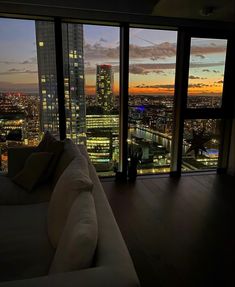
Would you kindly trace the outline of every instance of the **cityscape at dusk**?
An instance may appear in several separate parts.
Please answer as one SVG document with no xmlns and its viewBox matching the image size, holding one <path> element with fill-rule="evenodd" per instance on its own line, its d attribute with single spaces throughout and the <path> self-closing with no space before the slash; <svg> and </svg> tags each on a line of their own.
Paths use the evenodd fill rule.
<svg viewBox="0 0 235 287">
<path fill-rule="evenodd" d="M 88 152 L 97 170 L 104 175 L 110 175 L 117 168 L 119 159 L 119 86 L 120 52 L 119 45 L 120 27 L 73 24 L 63 23 L 63 34 L 66 125 L 66 135 L 78 144 L 83 143 L 87 145 Z M 7 146 L 24 144 L 37 145 L 46 129 L 55 134 L 59 135 L 55 64 L 54 29 L 53 22 L 9 19 L 0 19 L 0 132 L 1 161 L 3 170 L 7 160 Z M 128 145 L 140 148 L 142 157 L 139 163 L 139 174 L 170 172 L 172 141 L 177 35 L 176 31 L 130 28 L 129 91 L 129 126 Z M 192 38 L 191 45 L 188 90 L 188 107 L 197 108 L 217 108 L 221 106 L 227 40 Z M 185 121 L 182 166 L 184 171 L 213 168 L 217 166 L 220 137 L 219 122 L 213 119 L 205 120 L 198 120 Z M 206 139 L 203 147 L 199 154 L 190 149 L 196 140 L 196 134 Z"/>
<path fill-rule="evenodd" d="M 130 94 L 174 94 L 174 82 L 176 55 L 177 32 L 160 30 L 131 28 L 130 33 Z M 1 38 L 0 47 L 1 51 L 0 60 L 0 72 L 1 78 L 0 85 L 0 89 L 7 91 L 20 89 L 29 92 L 38 92 L 37 56 L 36 47 L 35 22 L 28 20 L 0 19 L 0 34 Z M 226 40 L 210 39 L 192 39 L 192 45 L 190 63 L 189 90 L 189 94 L 214 95 L 220 96 L 222 91 L 225 58 L 226 52 Z M 95 94 L 95 76 L 97 64 L 112 64 L 114 73 L 114 93 L 118 94 L 119 88 L 119 28 L 115 27 L 88 25 L 84 25 L 84 50 L 86 82 L 86 94 Z"/>
</svg>

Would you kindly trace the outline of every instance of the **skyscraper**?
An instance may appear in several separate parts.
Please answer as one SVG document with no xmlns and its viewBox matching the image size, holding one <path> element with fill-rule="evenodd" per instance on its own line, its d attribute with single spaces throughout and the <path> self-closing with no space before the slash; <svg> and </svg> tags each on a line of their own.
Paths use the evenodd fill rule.
<svg viewBox="0 0 235 287">
<path fill-rule="evenodd" d="M 46 131 L 48 130 L 55 135 L 59 135 L 59 125 L 58 106 L 57 91 L 56 68 L 55 42 L 54 24 L 51 22 L 43 21 L 35 21 L 37 50 L 38 71 L 39 83 L 40 105 L 40 127 L 41 131 Z"/>
<path fill-rule="evenodd" d="M 102 64 L 104 65 L 97 65 L 96 85 L 97 99 L 97 105 L 103 108 L 104 115 L 105 114 L 109 114 L 113 107 L 113 100 L 114 102 L 113 95 L 113 75 L 112 66 L 110 65 L 106 65 Z"/>
<path fill-rule="evenodd" d="M 64 93 L 65 99 L 66 121 L 66 136 L 72 139 L 76 143 L 85 142 L 86 122 L 86 111 L 84 87 L 84 70 L 83 47 L 83 26 L 78 24 L 71 24 L 63 23 L 62 27 L 63 45 L 64 79 L 64 85 L 65 89 Z M 41 113 L 41 127 L 42 131 L 48 130 L 55 134 L 59 134 L 58 102 L 57 97 L 57 90 L 56 71 L 54 25 L 52 22 L 40 21 L 36 21 L 36 34 L 37 44 L 38 66 Z"/>
</svg>

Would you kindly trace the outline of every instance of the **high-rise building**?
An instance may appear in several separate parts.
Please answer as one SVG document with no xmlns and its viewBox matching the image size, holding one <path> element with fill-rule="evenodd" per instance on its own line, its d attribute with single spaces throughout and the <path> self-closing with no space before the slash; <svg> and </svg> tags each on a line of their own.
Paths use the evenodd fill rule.
<svg viewBox="0 0 235 287">
<path fill-rule="evenodd" d="M 38 73 L 39 81 L 40 107 L 40 127 L 41 131 L 46 131 L 48 130 L 55 135 L 59 135 L 59 120 L 58 109 L 57 88 L 56 69 L 56 65 L 54 29 L 54 25 L 52 22 L 42 21 L 35 21 L 37 50 Z"/>
<path fill-rule="evenodd" d="M 76 24 L 68 24 L 64 23 L 62 26 L 63 46 L 64 78 L 64 84 L 65 88 L 64 92 L 65 98 L 66 122 L 66 137 L 73 139 L 74 143 L 79 143 L 85 141 L 86 123 L 86 112 L 84 86 L 84 70 L 83 47 L 83 26 Z M 52 22 L 40 21 L 36 21 L 36 33 L 37 47 L 38 63 L 39 85 L 40 95 L 41 127 L 42 131 L 48 130 L 57 136 L 59 133 L 59 123 L 58 108 L 57 91 L 56 68 L 55 46 L 54 25 Z"/>
<path fill-rule="evenodd" d="M 114 103 L 113 94 L 113 75 L 112 66 L 110 65 L 106 65 L 102 64 L 104 65 L 97 65 L 96 85 L 97 99 L 97 105 L 101 107 L 102 107 L 104 114 L 109 114 L 113 107 L 113 101 Z"/>
<path fill-rule="evenodd" d="M 64 24 L 62 25 L 63 45 L 64 71 L 65 100 L 66 118 L 66 134 L 67 138 L 71 138 L 75 143 L 85 143 L 86 139 L 86 101 L 84 87 L 84 66 L 83 43 L 83 25 L 75 24 Z"/>
</svg>

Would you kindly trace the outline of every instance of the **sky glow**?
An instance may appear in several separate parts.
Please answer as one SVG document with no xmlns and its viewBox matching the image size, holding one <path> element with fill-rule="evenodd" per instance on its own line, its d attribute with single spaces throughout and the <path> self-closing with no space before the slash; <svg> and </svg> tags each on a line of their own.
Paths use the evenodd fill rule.
<svg viewBox="0 0 235 287">
<path fill-rule="evenodd" d="M 130 54 L 129 77 L 129 93 L 133 94 L 174 95 L 174 90 L 176 54 L 177 32 L 173 31 L 147 29 L 131 28 L 130 33 Z M 36 51 L 35 22 L 31 20 L 2 19 L 0 21 L 0 91 L 19 91 L 38 92 L 37 56 Z M 223 86 L 224 66 L 227 40 L 205 39 L 192 39 L 189 75 L 189 87 L 188 91 L 189 95 L 221 95 Z M 95 94 L 96 78 L 96 65 L 101 64 L 108 64 L 112 65 L 114 73 L 114 93 L 119 94 L 119 27 L 114 27 L 90 25 L 84 25 L 84 51 L 85 73 L 85 91 L 87 95 Z"/>
</svg>

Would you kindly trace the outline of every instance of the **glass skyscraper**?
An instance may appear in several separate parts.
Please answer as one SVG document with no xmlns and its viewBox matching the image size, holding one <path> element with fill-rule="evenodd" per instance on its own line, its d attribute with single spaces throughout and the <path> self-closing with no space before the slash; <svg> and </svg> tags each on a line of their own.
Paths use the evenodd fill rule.
<svg viewBox="0 0 235 287">
<path fill-rule="evenodd" d="M 64 92 L 65 98 L 66 122 L 66 134 L 67 138 L 71 138 L 76 143 L 80 143 L 85 141 L 86 123 L 86 108 L 84 88 L 84 69 L 83 46 L 83 25 L 64 23 L 62 26 L 63 46 L 64 78 L 64 84 L 65 88 Z M 55 135 L 59 135 L 59 124 L 58 109 L 57 90 L 56 67 L 55 46 L 54 25 L 52 22 L 40 21 L 36 21 L 36 33 L 38 64 L 39 86 L 40 99 L 41 127 L 42 132 L 48 130 Z"/>
</svg>

